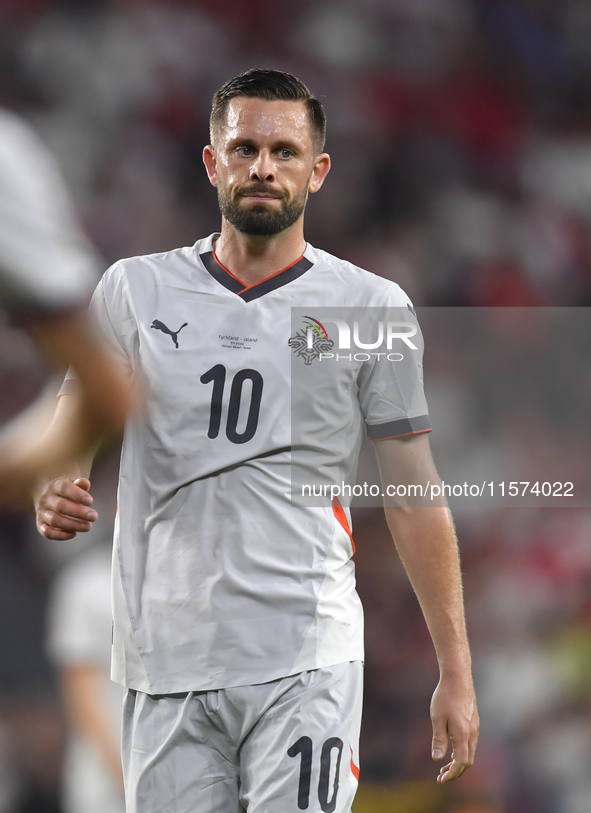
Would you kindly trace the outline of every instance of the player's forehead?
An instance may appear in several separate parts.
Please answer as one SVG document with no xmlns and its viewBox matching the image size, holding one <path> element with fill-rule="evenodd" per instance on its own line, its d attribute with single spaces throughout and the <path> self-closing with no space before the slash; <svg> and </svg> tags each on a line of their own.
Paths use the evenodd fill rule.
<svg viewBox="0 0 591 813">
<path fill-rule="evenodd" d="M 294 139 L 305 144 L 311 144 L 312 136 L 310 120 L 307 108 L 303 101 L 270 100 L 245 97 L 237 97 L 230 100 L 226 112 L 225 119 L 220 135 L 224 141 L 246 140 L 264 143 L 281 142 Z"/>
</svg>

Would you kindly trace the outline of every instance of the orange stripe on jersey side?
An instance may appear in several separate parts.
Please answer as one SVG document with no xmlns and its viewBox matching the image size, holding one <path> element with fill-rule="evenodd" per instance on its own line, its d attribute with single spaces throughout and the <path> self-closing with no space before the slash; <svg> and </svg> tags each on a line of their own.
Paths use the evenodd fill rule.
<svg viewBox="0 0 591 813">
<path fill-rule="evenodd" d="M 351 746 L 350 745 L 351 757 L 350 763 L 351 771 L 357 781 L 359 781 L 360 771 L 359 767 L 355 765 L 355 764 L 353 760 L 353 751 Z"/>
<path fill-rule="evenodd" d="M 356 552 L 356 548 L 348 522 L 347 517 L 341 504 L 337 497 L 334 497 L 332 503 L 333 514 L 350 538 L 353 554 Z"/>
</svg>

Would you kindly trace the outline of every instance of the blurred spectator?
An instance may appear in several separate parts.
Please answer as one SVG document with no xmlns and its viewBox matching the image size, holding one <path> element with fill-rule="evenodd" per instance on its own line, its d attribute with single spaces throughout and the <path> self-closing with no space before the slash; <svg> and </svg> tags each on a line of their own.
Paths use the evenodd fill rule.
<svg viewBox="0 0 591 813">
<path fill-rule="evenodd" d="M 111 566 L 110 539 L 80 554 L 60 572 L 52 588 L 49 607 L 49 651 L 60 675 L 63 697 L 70 726 L 63 771 L 63 813 L 124 813 L 123 788 L 119 743 L 123 689 L 110 681 L 111 631 L 112 622 L 110 574 Z"/>
</svg>

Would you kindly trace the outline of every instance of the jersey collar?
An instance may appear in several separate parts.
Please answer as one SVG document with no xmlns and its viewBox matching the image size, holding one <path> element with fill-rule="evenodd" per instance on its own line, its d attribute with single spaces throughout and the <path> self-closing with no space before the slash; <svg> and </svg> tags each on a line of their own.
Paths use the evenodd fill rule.
<svg viewBox="0 0 591 813">
<path fill-rule="evenodd" d="M 212 235 L 205 251 L 199 255 L 207 271 L 222 285 L 245 301 L 249 302 L 275 290 L 291 282 L 301 276 L 312 267 L 314 263 L 304 255 L 297 259 L 294 263 L 251 286 L 246 286 L 219 262 L 212 247 L 213 239 Z"/>
</svg>

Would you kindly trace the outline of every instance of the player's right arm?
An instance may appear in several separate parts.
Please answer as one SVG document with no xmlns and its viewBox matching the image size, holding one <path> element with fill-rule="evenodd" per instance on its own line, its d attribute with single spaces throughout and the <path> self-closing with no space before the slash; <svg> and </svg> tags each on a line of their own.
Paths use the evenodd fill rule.
<svg viewBox="0 0 591 813">
<path fill-rule="evenodd" d="M 92 507 L 93 499 L 89 492 L 90 484 L 88 477 L 96 448 L 77 460 L 64 465 L 39 483 L 34 495 L 37 528 L 40 534 L 50 540 L 65 540 L 74 538 L 78 532 L 88 532 L 98 517 L 97 513 Z M 57 444 L 72 430 L 72 426 L 79 418 L 81 397 L 79 394 L 66 394 L 59 399 L 55 415 L 47 434 L 50 444 Z"/>
<path fill-rule="evenodd" d="M 68 458 L 76 463 L 54 468 L 34 494 L 38 531 L 47 538 L 57 540 L 70 539 L 78 533 L 88 531 L 97 517 L 96 512 L 90 508 L 93 500 L 88 492 L 90 486 L 88 478 L 92 461 L 101 440 L 99 432 L 94 438 L 94 444 L 85 445 L 82 456 Z M 108 271 L 95 290 L 91 306 L 91 314 L 101 328 L 101 348 L 103 338 L 123 378 L 124 386 L 129 394 L 134 374 L 131 359 L 133 338 L 118 329 L 121 322 L 128 322 L 124 296 L 118 287 L 119 277 Z M 88 416 L 89 399 L 98 399 L 99 408 L 105 405 L 104 396 L 97 391 L 96 381 L 101 368 L 89 362 L 91 356 L 82 349 L 78 356 L 79 363 L 72 359 L 77 381 L 71 381 L 70 391 L 61 395 L 54 419 L 44 439 L 48 444 L 72 443 L 72 437 L 85 428 L 84 421 Z M 111 412 L 114 421 L 120 420 L 117 412 Z M 128 404 L 122 412 L 127 413 Z M 125 415 L 121 414 L 121 424 Z"/>
</svg>

